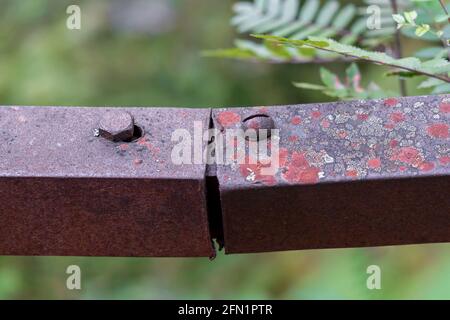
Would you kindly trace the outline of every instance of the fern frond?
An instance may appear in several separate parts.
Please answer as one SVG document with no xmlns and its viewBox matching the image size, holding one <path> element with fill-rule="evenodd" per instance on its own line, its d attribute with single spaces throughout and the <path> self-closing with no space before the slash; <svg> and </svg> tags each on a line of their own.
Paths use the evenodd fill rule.
<svg viewBox="0 0 450 320">
<path fill-rule="evenodd" d="M 392 12 L 390 0 L 364 0 L 366 6 L 360 7 L 337 0 L 322 1 L 318 0 L 253 0 L 253 2 L 238 2 L 233 6 L 234 14 L 231 23 L 239 33 L 246 34 L 250 33 L 267 34 L 283 37 L 295 40 L 304 40 L 311 36 L 316 36 L 336 39 L 341 43 L 349 45 L 357 44 L 366 48 L 373 48 L 385 43 L 395 32 L 395 24 L 392 18 Z M 272 62 L 302 63 L 335 61 L 340 59 L 339 55 L 318 51 L 312 55 L 296 50 L 289 50 L 281 56 L 272 48 L 268 48 L 267 43 L 252 42 L 246 41 L 236 41 L 236 46 L 239 50 L 208 52 L 217 57 L 244 59 L 261 60 Z M 370 30 L 367 25 L 368 14 L 367 9 L 370 5 L 375 5 L 380 9 L 381 29 L 375 30 Z M 410 4 L 409 0 L 399 0 L 399 8 L 407 8 Z M 242 49 L 252 53 L 252 57 L 243 57 L 240 53 Z M 229 55 L 235 51 L 236 55 Z"/>
</svg>

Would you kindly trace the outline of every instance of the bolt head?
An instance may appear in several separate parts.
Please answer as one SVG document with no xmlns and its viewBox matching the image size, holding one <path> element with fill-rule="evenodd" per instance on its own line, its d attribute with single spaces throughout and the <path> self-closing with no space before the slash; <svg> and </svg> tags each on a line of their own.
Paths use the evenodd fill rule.
<svg viewBox="0 0 450 320">
<path fill-rule="evenodd" d="M 104 138 L 115 142 L 124 141 L 132 139 L 134 132 L 134 120 L 131 114 L 127 112 L 119 111 L 112 111 L 105 113 L 100 121 L 99 126 L 99 135 Z"/>
</svg>

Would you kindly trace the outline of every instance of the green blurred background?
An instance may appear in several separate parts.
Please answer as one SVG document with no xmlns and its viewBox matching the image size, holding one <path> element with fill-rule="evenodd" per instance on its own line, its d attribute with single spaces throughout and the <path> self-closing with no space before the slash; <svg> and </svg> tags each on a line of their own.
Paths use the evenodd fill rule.
<svg viewBox="0 0 450 320">
<path fill-rule="evenodd" d="M 289 104 L 327 101 L 327 97 L 294 88 L 291 81 L 318 82 L 318 66 L 282 65 L 269 65 L 201 58 L 200 50 L 230 47 L 235 34 L 229 24 L 232 1 L 192 0 L 109 0 L 81 1 L 51 0 L 0 0 L 0 105 L 176 106 L 196 107 Z M 212 263 L 206 259 L 178 259 L 15 257 L 0 257 L 0 299 L 28 298 L 33 299 L 91 298 L 112 299 L 182 298 L 247 299 L 271 298 L 278 299 L 311 299 L 450 298 L 450 245 L 432 245 L 362 249 L 331 250 L 228 256 L 221 254 Z M 66 28 L 66 7 L 71 4 L 79 4 L 82 11 L 82 29 L 74 32 Z M 82 272 L 82 291 L 66 290 L 66 267 L 72 264 L 80 265 Z M 366 287 L 366 268 L 373 263 L 382 268 L 382 290 L 369 291 Z M 384 78 L 382 68 L 361 66 L 365 79 L 378 81 L 385 88 L 398 88 L 395 80 Z M 418 44 L 406 41 L 406 51 L 412 50 Z M 329 65 L 333 71 L 343 70 L 346 65 Z M 409 95 L 422 94 L 411 84 Z"/>
</svg>

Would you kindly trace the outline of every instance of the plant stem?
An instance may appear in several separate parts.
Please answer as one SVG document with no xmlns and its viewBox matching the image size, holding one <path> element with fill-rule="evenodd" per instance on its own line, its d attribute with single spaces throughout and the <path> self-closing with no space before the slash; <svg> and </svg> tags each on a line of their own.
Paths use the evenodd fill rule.
<svg viewBox="0 0 450 320">
<path fill-rule="evenodd" d="M 442 41 L 444 45 L 447 49 L 448 53 L 448 57 L 450 61 L 450 46 L 449 39 L 445 39 L 444 37 L 441 37 Z M 444 11 L 447 16 L 448 21 L 450 24 L 450 16 L 448 11 L 443 1 L 441 0 L 439 0 L 439 2 Z"/>
<path fill-rule="evenodd" d="M 394 56 L 398 59 L 402 58 L 403 53 L 402 52 L 402 47 L 400 34 L 400 30 L 396 28 L 395 39 Z M 406 82 L 405 79 L 399 78 L 399 84 L 400 92 L 402 96 L 406 96 L 407 94 Z M 395 0 L 391 0 L 391 4 L 392 10 L 394 14 L 398 14 L 398 8 L 397 1 Z"/>
<path fill-rule="evenodd" d="M 440 4 L 448 18 L 448 22 L 450 23 L 450 16 L 448 11 L 443 1 L 441 0 L 439 0 Z"/>
<path fill-rule="evenodd" d="M 445 82 L 450 83 L 450 77 L 449 77 L 445 75 L 440 75 L 434 74 L 427 72 L 415 70 L 415 69 L 397 65 L 389 63 L 384 62 L 380 60 L 372 60 L 374 59 L 360 57 L 349 53 L 336 51 L 328 49 L 325 47 L 315 46 L 311 44 L 305 44 L 305 46 L 308 46 L 316 49 L 334 53 L 337 53 L 349 58 L 352 58 L 356 60 L 361 60 L 371 62 L 377 64 L 395 68 L 405 70 L 412 73 L 417 74 L 418 74 L 441 80 Z"/>
<path fill-rule="evenodd" d="M 450 78 L 446 72 L 442 74 L 433 74 L 432 71 L 428 71 L 422 67 L 416 67 L 416 68 L 396 63 L 398 60 L 390 58 L 395 61 L 387 62 L 384 60 L 390 57 L 385 54 L 385 58 L 381 52 L 379 56 L 370 57 L 361 53 L 360 55 L 349 52 L 347 48 L 339 50 L 340 49 L 327 48 L 329 42 L 325 42 L 326 45 L 322 45 L 323 41 L 296 40 L 292 40 L 280 37 L 265 35 L 252 35 L 253 37 L 270 41 L 286 45 L 292 47 L 297 48 L 305 46 L 319 50 L 339 54 L 347 58 L 351 58 L 357 60 L 367 61 L 376 64 L 398 69 L 405 70 L 415 75 L 422 75 L 441 80 L 450 84 Z M 358 48 L 354 48 L 361 50 L 364 54 L 364 50 Z"/>
</svg>

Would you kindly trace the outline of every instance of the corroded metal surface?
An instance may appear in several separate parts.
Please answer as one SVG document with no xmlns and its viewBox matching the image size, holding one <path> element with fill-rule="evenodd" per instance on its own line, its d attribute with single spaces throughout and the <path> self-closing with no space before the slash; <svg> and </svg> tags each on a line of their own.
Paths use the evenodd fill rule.
<svg viewBox="0 0 450 320">
<path fill-rule="evenodd" d="M 269 175 L 262 175 L 263 164 L 242 164 L 234 163 L 217 167 L 224 220 L 225 245 L 227 253 L 316 248 L 369 246 L 450 241 L 450 199 L 448 191 L 450 187 L 450 96 L 410 97 L 409 98 L 276 107 L 221 109 L 214 110 L 213 116 L 217 129 L 238 128 L 242 120 L 254 114 L 265 113 L 271 117 L 280 133 L 270 139 L 279 139 L 280 149 L 279 154 L 280 168 Z M 257 156 L 249 154 L 249 158 Z"/>
<path fill-rule="evenodd" d="M 213 239 L 229 253 L 261 252 L 283 250 L 389 245 L 438 242 L 450 242 L 450 136 L 450 95 L 290 106 L 222 109 L 7 107 L 0 108 L 0 223 L 0 255 L 146 256 L 214 256 Z M 224 137 L 227 129 L 276 129 L 280 131 L 246 140 L 246 163 L 237 163 L 237 157 L 231 163 L 201 164 L 176 164 L 170 159 L 177 141 L 170 141 L 175 129 L 184 129 L 194 145 L 208 151 L 202 130 L 198 141 L 196 122 L 206 128 L 218 128 Z M 249 162 L 259 157 L 249 147 L 260 139 L 270 147 L 279 143 L 279 151 L 273 154 L 279 161 L 279 168 L 264 174 L 267 164 Z M 239 144 L 224 138 L 226 148 L 240 148 Z M 211 139 L 209 148 L 219 140 Z"/>
<path fill-rule="evenodd" d="M 210 111 L 197 109 L 99 108 L 29 107 L 1 107 L 0 112 L 0 199 L 2 206 L 0 213 L 0 254 L 9 255 L 147 256 L 210 256 L 214 254 L 209 234 L 206 206 L 205 165 L 174 166 L 170 157 L 172 148 L 171 135 L 176 128 L 183 128 L 192 133 L 194 120 L 208 125 Z M 106 114 L 124 110 L 132 115 L 142 135 L 127 143 L 115 143 L 97 136 L 100 121 Z"/>
</svg>

